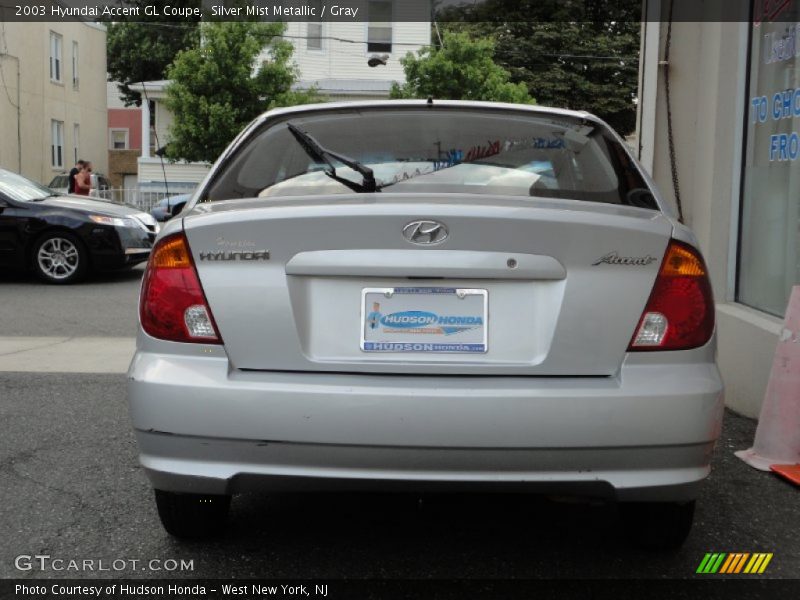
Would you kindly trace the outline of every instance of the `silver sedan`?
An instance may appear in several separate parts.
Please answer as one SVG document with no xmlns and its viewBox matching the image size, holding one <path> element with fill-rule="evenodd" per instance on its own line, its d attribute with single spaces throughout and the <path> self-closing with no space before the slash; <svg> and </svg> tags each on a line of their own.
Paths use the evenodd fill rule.
<svg viewBox="0 0 800 600">
<path fill-rule="evenodd" d="M 138 346 L 127 378 L 130 407 L 144 469 L 153 485 L 163 526 L 175 536 L 194 537 L 220 532 L 233 494 L 251 490 L 382 489 L 465 491 L 487 489 L 573 495 L 621 502 L 623 523 L 635 540 L 651 547 L 677 547 L 685 539 L 722 421 L 722 386 L 715 362 L 714 305 L 707 269 L 692 232 L 679 222 L 619 137 L 599 119 L 587 113 L 503 104 L 405 101 L 302 106 L 268 112 L 252 123 L 222 155 L 181 216 L 166 224 L 153 251 L 142 286 Z"/>
</svg>

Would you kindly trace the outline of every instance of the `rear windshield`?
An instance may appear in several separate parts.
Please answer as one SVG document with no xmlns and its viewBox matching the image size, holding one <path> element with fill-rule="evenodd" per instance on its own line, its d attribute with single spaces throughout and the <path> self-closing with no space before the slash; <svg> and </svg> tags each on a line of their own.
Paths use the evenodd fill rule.
<svg viewBox="0 0 800 600">
<path fill-rule="evenodd" d="M 346 165 L 340 158 L 353 160 L 373 171 L 374 185 L 379 190 L 403 193 L 447 193 L 558 198 L 636 206 L 657 209 L 656 203 L 626 151 L 606 129 L 593 122 L 574 118 L 499 111 L 443 108 L 406 109 L 358 109 L 293 116 L 277 123 L 272 122 L 249 137 L 223 166 L 202 197 L 210 201 L 255 197 L 275 197 L 341 194 L 368 191 L 363 170 Z M 290 131 L 290 124 L 312 137 L 314 143 L 339 156 L 322 158 Z"/>
</svg>

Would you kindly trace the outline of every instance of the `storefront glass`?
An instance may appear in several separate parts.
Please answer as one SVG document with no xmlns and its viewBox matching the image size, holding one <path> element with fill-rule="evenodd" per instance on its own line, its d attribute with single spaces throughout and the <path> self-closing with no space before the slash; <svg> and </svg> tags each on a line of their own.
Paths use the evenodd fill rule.
<svg viewBox="0 0 800 600">
<path fill-rule="evenodd" d="M 792 286 L 800 284 L 800 2 L 793 2 L 774 20 L 758 17 L 753 25 L 750 55 L 750 82 L 743 185 L 737 296 L 739 302 L 778 316 L 783 316 Z"/>
</svg>

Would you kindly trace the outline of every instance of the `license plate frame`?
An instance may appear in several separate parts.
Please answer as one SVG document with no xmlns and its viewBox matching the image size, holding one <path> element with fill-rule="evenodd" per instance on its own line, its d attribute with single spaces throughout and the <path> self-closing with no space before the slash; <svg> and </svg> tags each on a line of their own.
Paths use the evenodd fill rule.
<svg viewBox="0 0 800 600">
<path fill-rule="evenodd" d="M 371 287 L 362 289 L 360 311 L 360 351 L 370 354 L 462 354 L 467 355 L 484 354 L 488 353 L 488 289 L 436 286 L 400 286 L 396 287 Z M 393 311 L 384 315 L 375 299 L 394 304 Z M 439 298 L 447 298 L 449 302 L 437 302 L 445 309 L 441 315 L 433 311 L 434 306 Z M 398 324 L 387 323 L 384 319 L 395 320 Z M 464 305 L 459 307 L 457 303 L 465 301 Z M 452 308 L 461 308 L 462 314 Z M 400 323 L 400 319 L 407 319 L 405 323 Z M 368 303 L 374 303 L 371 310 Z"/>
</svg>

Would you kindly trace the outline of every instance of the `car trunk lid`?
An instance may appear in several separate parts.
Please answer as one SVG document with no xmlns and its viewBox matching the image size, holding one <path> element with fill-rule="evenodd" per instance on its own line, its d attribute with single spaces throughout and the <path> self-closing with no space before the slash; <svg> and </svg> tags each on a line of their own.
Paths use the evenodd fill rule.
<svg viewBox="0 0 800 600">
<path fill-rule="evenodd" d="M 238 369 L 298 371 L 484 375 L 605 376 L 616 374 L 650 293 L 672 230 L 670 220 L 657 211 L 596 203 L 444 194 L 384 194 L 218 202 L 198 205 L 183 221 L 202 285 L 233 366 Z M 446 226 L 447 238 L 423 245 L 408 240 L 403 231 L 414 221 L 428 221 Z M 370 341 L 407 343 L 416 340 L 457 345 L 419 348 L 398 346 L 371 352 Z M 431 314 L 457 320 L 438 323 L 438 334 L 425 333 Z M 398 324 L 406 318 L 405 328 L 379 320 L 390 315 Z"/>
</svg>

